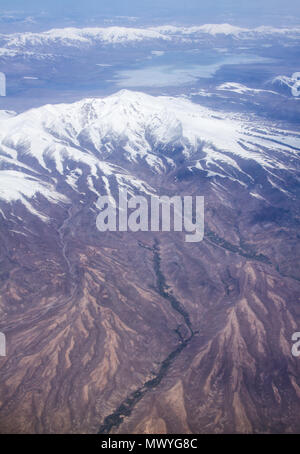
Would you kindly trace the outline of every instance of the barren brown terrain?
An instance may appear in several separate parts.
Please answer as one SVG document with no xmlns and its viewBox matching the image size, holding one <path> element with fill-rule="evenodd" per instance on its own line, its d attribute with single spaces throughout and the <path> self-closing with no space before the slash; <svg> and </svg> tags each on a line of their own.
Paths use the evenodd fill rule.
<svg viewBox="0 0 300 454">
<path fill-rule="evenodd" d="M 6 358 L 1 358 L 0 425 L 2 433 L 110 433 L 293 432 L 300 430 L 298 414 L 300 409 L 300 362 L 291 356 L 291 335 L 299 326 L 299 308 L 300 278 L 295 260 L 296 232 L 271 223 L 263 226 L 246 222 L 254 207 L 244 203 L 237 217 L 234 199 L 224 206 L 223 200 L 207 190 L 207 209 L 205 239 L 202 243 L 188 244 L 180 233 L 100 233 L 95 229 L 93 216 L 86 211 L 57 212 L 56 217 L 63 230 L 51 225 L 42 231 L 40 225 L 32 223 L 30 233 L 26 236 L 1 226 L 1 326 L 7 337 L 8 353 Z M 194 181 L 182 186 L 183 192 L 192 189 Z"/>
</svg>

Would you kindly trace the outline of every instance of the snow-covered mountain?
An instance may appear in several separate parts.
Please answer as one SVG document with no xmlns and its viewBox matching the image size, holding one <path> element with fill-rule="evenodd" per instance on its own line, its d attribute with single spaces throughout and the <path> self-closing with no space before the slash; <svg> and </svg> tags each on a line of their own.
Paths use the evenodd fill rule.
<svg viewBox="0 0 300 454">
<path fill-rule="evenodd" d="M 268 184 L 293 196 L 286 183 L 289 177 L 299 166 L 300 134 L 295 132 L 280 130 L 242 116 L 213 111 L 183 98 L 155 97 L 141 93 L 124 90 L 105 98 L 86 99 L 72 104 L 48 105 L 19 114 L 3 113 L 0 132 L 0 198 L 5 202 L 19 199 L 29 207 L 31 197 L 38 192 L 52 202 L 65 202 L 72 192 L 108 193 L 122 184 L 132 191 L 155 191 L 142 176 L 146 171 L 150 174 L 164 174 L 176 170 L 179 161 L 187 173 L 201 172 L 209 178 L 219 178 L 235 182 L 244 187 L 255 186 L 256 174 L 262 171 Z M 258 185 L 254 192 L 259 190 Z"/>
<path fill-rule="evenodd" d="M 238 27 L 227 24 L 204 24 L 206 25 L 186 27 L 169 25 L 143 28 L 121 27 L 116 26 L 110 27 L 78 28 L 70 28 L 52 29 L 48 31 L 37 33 L 28 32 L 24 33 L 0 34 L 0 49 L 2 53 L 10 51 L 38 50 L 42 47 L 56 46 L 71 47 L 85 47 L 100 44 L 106 45 L 111 44 L 126 44 L 151 41 L 174 41 L 190 39 L 196 39 L 200 37 L 210 36 L 212 37 L 225 36 L 237 39 L 250 39 L 274 36 L 284 36 L 288 38 L 300 37 L 300 27 L 282 28 L 278 28 L 263 26 L 251 29 Z"/>
<path fill-rule="evenodd" d="M 7 335 L 8 356 L 1 362 L 0 425 L 2 433 L 200 433 L 299 432 L 300 388 L 298 360 L 291 355 L 291 335 L 299 325 L 299 258 L 300 134 L 253 117 L 209 109 L 180 97 L 152 96 L 136 92 L 122 91 L 108 97 L 87 99 L 71 104 L 47 105 L 18 114 L 4 112 L 0 117 L 0 331 Z M 182 232 L 99 232 L 96 227 L 96 202 L 100 193 L 117 197 L 120 186 L 136 194 L 183 195 L 205 195 L 205 232 L 203 241 L 192 245 L 184 241 Z"/>
<path fill-rule="evenodd" d="M 251 88 L 242 84 L 234 82 L 226 82 L 216 87 L 217 90 L 222 91 L 226 91 L 233 92 L 239 94 L 249 94 L 254 96 L 255 95 L 261 93 L 269 93 L 277 95 L 278 93 L 274 91 L 268 90 Z"/>
<path fill-rule="evenodd" d="M 271 84 L 277 88 L 280 89 L 284 88 L 283 89 L 288 91 L 288 93 L 295 98 L 299 97 L 300 91 L 299 93 L 299 88 L 300 72 L 295 72 L 294 74 L 290 76 L 282 75 L 276 76 L 276 77 L 272 79 Z"/>
</svg>

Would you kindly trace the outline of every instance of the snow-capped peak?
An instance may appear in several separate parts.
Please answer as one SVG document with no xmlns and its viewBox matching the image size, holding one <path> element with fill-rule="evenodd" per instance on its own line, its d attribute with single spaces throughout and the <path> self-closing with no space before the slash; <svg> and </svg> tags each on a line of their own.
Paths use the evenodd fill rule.
<svg viewBox="0 0 300 454">
<path fill-rule="evenodd" d="M 205 142 L 220 150 L 238 154 L 246 158 L 254 156 L 240 143 L 249 141 L 249 136 L 255 127 L 247 121 L 225 113 L 217 113 L 183 98 L 175 98 L 163 96 L 154 97 L 143 93 L 126 90 L 122 90 L 105 98 L 89 98 L 70 104 L 47 105 L 21 114 L 3 121 L 0 136 L 1 142 L 8 147 L 17 147 L 24 143 L 32 145 L 26 147 L 43 161 L 44 152 L 49 153 L 49 139 L 54 144 L 61 146 L 67 142 L 76 147 L 84 148 L 88 154 L 93 155 L 95 149 L 100 155 L 114 151 L 116 144 L 124 149 L 130 147 L 131 151 L 128 155 L 127 159 L 134 159 L 135 155 L 143 156 L 148 153 L 154 153 L 154 147 L 165 143 L 176 146 L 180 144 L 189 155 L 200 143 Z M 261 141 L 264 134 L 259 134 Z"/>
<path fill-rule="evenodd" d="M 36 191 L 49 195 L 50 187 L 55 188 L 54 181 L 61 178 L 72 190 L 79 191 L 78 181 L 85 182 L 89 191 L 97 193 L 101 190 L 110 191 L 110 183 L 114 187 L 119 185 L 147 190 L 147 185 L 130 173 L 134 168 L 152 173 L 163 173 L 175 167 L 178 151 L 188 164 L 188 168 L 202 169 L 210 175 L 217 175 L 239 181 L 245 178 L 243 167 L 249 167 L 246 162 L 261 166 L 273 179 L 273 172 L 279 169 L 286 169 L 286 159 L 297 160 L 296 150 L 300 148 L 300 137 L 297 133 L 275 130 L 258 122 L 226 113 L 216 112 L 185 99 L 163 96 L 154 97 L 143 93 L 123 90 L 105 98 L 88 98 L 72 104 L 47 105 L 1 120 L 0 137 L 0 159 L 4 164 L 5 171 L 0 171 L 0 198 L 7 194 L 7 182 L 13 186 L 13 199 L 20 195 L 19 199 L 24 200 L 24 188 L 41 174 L 51 179 L 53 186 L 35 182 Z M 14 178 L 14 174 L 2 174 L 8 170 L 20 172 L 21 178 Z M 53 193 L 52 200 L 62 201 L 57 194 Z M 253 176 L 247 176 L 249 182 Z"/>
</svg>

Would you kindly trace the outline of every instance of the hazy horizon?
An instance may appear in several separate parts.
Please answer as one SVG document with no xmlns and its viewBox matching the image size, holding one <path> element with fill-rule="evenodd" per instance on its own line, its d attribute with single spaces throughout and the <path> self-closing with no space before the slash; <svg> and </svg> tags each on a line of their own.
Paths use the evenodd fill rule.
<svg viewBox="0 0 300 454">
<path fill-rule="evenodd" d="M 138 23 L 162 22 L 195 23 L 213 23 L 228 22 L 236 25 L 247 26 L 269 25 L 278 26 L 285 26 L 297 23 L 297 18 L 300 14 L 300 3 L 295 0 L 288 2 L 281 0 L 268 0 L 264 2 L 257 0 L 252 1 L 246 0 L 215 0 L 211 2 L 200 2 L 196 0 L 188 0 L 184 3 L 170 0 L 146 0 L 142 2 L 135 0 L 124 2 L 120 0 L 102 1 L 93 0 L 77 1 L 65 0 L 61 1 L 57 0 L 41 2 L 37 0 L 30 0 L 26 2 L 26 7 L 23 0 L 2 0 L 0 8 L 0 21 L 2 32 L 5 32 L 5 24 L 15 22 L 19 24 L 25 19 L 24 23 L 28 26 L 28 16 L 32 25 L 40 22 L 44 24 L 55 19 L 62 23 L 80 25 L 101 23 L 101 19 L 112 20 L 114 24 L 121 20 Z"/>
</svg>

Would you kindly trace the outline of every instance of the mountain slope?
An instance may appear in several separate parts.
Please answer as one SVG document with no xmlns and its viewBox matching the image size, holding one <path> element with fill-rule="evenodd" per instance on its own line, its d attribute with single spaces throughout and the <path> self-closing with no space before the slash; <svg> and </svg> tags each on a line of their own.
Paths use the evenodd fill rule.
<svg viewBox="0 0 300 454">
<path fill-rule="evenodd" d="M 0 432 L 5 433 L 249 433 L 299 432 L 300 389 L 299 360 L 291 355 L 291 336 L 300 326 L 299 213 L 299 132 L 279 128 L 260 119 L 213 111 L 182 98 L 154 97 L 140 93 L 123 91 L 106 98 L 88 99 L 72 104 L 48 105 L 19 114 L 2 115 L 0 134 L 0 329 L 7 337 L 7 357 L 0 357 Z M 185 242 L 182 232 L 99 232 L 96 227 L 98 194 L 118 195 L 119 187 L 126 187 L 132 194 L 187 195 L 205 195 L 205 233 L 203 241 L 192 245 Z"/>
<path fill-rule="evenodd" d="M 5 192 L 7 171 L 21 172 L 18 181 L 22 184 L 22 175 L 34 177 L 50 178 L 54 187 L 60 178 L 73 190 L 78 191 L 78 181 L 86 185 L 85 190 L 95 191 L 94 183 L 117 179 L 119 185 L 122 178 L 130 186 L 135 180 L 132 170 L 140 165 L 154 173 L 165 173 L 175 168 L 178 161 L 183 159 L 186 172 L 202 171 L 209 176 L 218 176 L 235 181 L 244 186 L 256 183 L 258 168 L 263 172 L 270 185 L 282 191 L 292 192 L 286 183 L 298 167 L 297 151 L 300 147 L 300 137 L 298 132 L 277 130 L 267 125 L 258 124 L 246 118 L 215 112 L 182 98 L 154 97 L 140 93 L 124 90 L 114 95 L 101 99 L 86 99 L 73 104 L 49 105 L 3 120 L 0 135 L 3 175 L 0 181 L 5 201 Z M 136 181 L 136 186 L 143 187 L 144 182 Z M 17 182 L 13 190 L 18 191 Z"/>
</svg>

